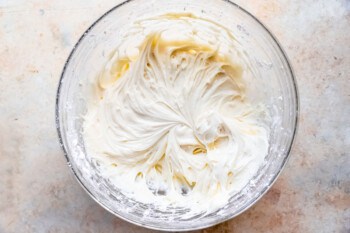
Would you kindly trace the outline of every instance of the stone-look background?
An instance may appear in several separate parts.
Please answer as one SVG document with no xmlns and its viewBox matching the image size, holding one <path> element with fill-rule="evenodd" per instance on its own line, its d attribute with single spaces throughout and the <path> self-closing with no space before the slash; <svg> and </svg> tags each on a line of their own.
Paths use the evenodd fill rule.
<svg viewBox="0 0 350 233">
<path fill-rule="evenodd" d="M 100 15 L 121 1 L 115 0 L 0 0 L 0 233 L 45 232 L 83 232 L 102 233 L 153 232 L 125 222 L 113 216 L 93 201 L 78 184 L 67 165 L 57 139 L 54 118 L 54 106 L 57 85 L 63 65 L 74 44 L 82 34 Z M 295 71 L 299 87 L 301 107 L 300 124 L 295 146 L 288 164 L 279 179 L 268 193 L 253 207 L 238 217 L 222 224 L 199 232 L 246 232 L 250 233 L 265 232 L 304 232 L 325 232 L 350 233 L 350 0 L 237 0 L 236 2 L 254 14 L 275 34 L 288 54 Z"/>
</svg>

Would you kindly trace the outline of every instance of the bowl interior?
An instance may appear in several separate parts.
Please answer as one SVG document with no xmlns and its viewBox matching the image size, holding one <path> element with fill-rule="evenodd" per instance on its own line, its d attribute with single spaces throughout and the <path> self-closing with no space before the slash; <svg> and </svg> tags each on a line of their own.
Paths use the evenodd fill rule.
<svg viewBox="0 0 350 233">
<path fill-rule="evenodd" d="M 176 231 L 204 228 L 221 222 L 237 215 L 251 206 L 265 193 L 275 180 L 283 167 L 288 157 L 296 129 L 298 107 L 296 86 L 292 71 L 284 53 L 274 38 L 261 23 L 243 9 L 228 1 L 218 0 L 209 0 L 205 2 L 198 0 L 154 0 L 150 1 L 132 0 L 115 7 L 98 19 L 83 35 L 74 48 L 64 68 L 61 79 L 58 92 L 56 113 L 58 131 L 68 162 L 80 183 L 95 200 L 111 212 L 120 217 L 133 223 L 155 229 Z M 99 164 L 91 160 L 85 150 L 82 133 L 83 117 L 86 112 L 86 102 L 90 86 L 88 82 L 97 75 L 107 60 L 109 55 L 128 28 L 137 19 L 162 14 L 171 12 L 190 12 L 199 17 L 207 18 L 222 24 L 232 32 L 245 51 L 257 80 L 264 85 L 260 88 L 264 97 L 264 101 L 268 107 L 272 118 L 269 152 L 255 177 L 238 193 L 232 196 L 227 205 L 214 213 L 183 217 L 186 210 L 176 208 L 158 209 L 154 206 L 137 202 L 125 196 L 106 179 L 99 174 L 98 169 Z"/>
</svg>

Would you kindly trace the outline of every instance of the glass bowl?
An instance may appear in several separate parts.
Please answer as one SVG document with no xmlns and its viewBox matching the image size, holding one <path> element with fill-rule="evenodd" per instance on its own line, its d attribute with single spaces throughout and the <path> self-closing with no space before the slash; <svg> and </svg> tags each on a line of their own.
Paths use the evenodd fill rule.
<svg viewBox="0 0 350 233">
<path fill-rule="evenodd" d="M 56 124 L 60 141 L 69 165 L 78 181 L 93 199 L 106 209 L 115 215 L 134 224 L 157 230 L 178 231 L 194 230 L 209 227 L 234 217 L 246 210 L 259 200 L 272 185 L 280 173 L 288 158 L 296 131 L 298 115 L 298 100 L 296 83 L 292 69 L 284 52 L 272 34 L 268 31 L 264 25 L 248 12 L 232 2 L 223 0 L 209 0 L 204 3 L 200 0 L 131 0 L 123 3 L 113 8 L 100 17 L 82 36 L 73 49 L 64 67 L 58 89 L 56 103 Z M 153 205 L 143 204 L 131 199 L 126 196 L 99 173 L 99 164 L 89 158 L 84 146 L 84 139 L 82 135 L 83 117 L 86 112 L 87 88 L 87 83 L 92 77 L 96 77 L 108 58 L 108 54 L 115 49 L 116 43 L 132 22 L 141 17 L 159 15 L 168 12 L 190 12 L 200 17 L 211 19 L 222 24 L 232 32 L 245 51 L 257 78 L 263 83 L 264 101 L 269 109 L 272 119 L 268 153 L 257 173 L 243 189 L 230 197 L 228 204 L 213 213 L 203 213 L 183 219 L 183 210 L 174 208 L 163 210 L 158 209 Z"/>
</svg>

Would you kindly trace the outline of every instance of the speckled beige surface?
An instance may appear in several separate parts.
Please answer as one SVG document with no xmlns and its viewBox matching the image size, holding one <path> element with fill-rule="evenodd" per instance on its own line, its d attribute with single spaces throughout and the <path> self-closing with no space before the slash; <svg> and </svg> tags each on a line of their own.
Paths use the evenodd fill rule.
<svg viewBox="0 0 350 233">
<path fill-rule="evenodd" d="M 63 65 L 70 51 L 79 37 L 95 19 L 121 1 L 101 0 L 63 0 L 57 1 L 45 0 L 0 0 L 0 233 L 40 232 L 121 232 L 153 232 L 124 222 L 110 214 L 88 197 L 75 180 L 67 165 L 57 139 L 54 118 L 54 108 L 56 89 Z M 288 164 L 279 179 L 272 188 L 253 208 L 234 219 L 201 232 L 292 232 L 329 232 L 350 233 L 350 0 L 261 0 L 240 0 L 236 2 L 263 21 L 280 41 L 290 58 L 298 81 L 301 107 L 299 132 Z"/>
</svg>

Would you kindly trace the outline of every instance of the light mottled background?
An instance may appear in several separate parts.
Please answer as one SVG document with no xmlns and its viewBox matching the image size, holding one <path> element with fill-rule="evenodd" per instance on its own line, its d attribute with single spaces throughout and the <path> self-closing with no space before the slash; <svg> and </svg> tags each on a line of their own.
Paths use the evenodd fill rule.
<svg viewBox="0 0 350 233">
<path fill-rule="evenodd" d="M 104 0 L 29 0 L 0 0 L 0 233 L 43 232 L 153 232 L 134 226 L 113 216 L 93 201 L 80 187 L 66 165 L 65 159 L 57 141 L 54 120 L 54 106 L 56 90 L 61 70 L 68 55 L 76 41 L 93 21 L 120 1 Z M 328 232 L 350 233 L 350 0 L 238 0 L 237 2 L 264 22 L 278 38 L 288 54 L 293 65 L 299 86 L 301 107 L 299 131 L 291 159 L 279 179 L 273 187 L 253 208 L 234 219 L 202 232 Z"/>
</svg>

